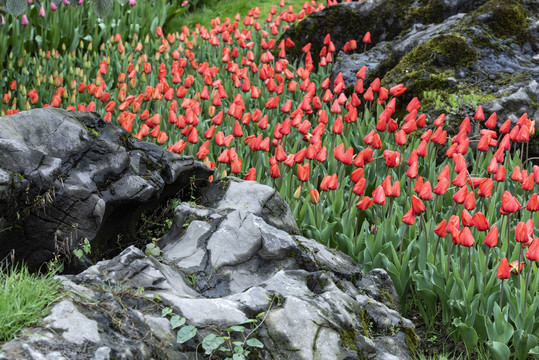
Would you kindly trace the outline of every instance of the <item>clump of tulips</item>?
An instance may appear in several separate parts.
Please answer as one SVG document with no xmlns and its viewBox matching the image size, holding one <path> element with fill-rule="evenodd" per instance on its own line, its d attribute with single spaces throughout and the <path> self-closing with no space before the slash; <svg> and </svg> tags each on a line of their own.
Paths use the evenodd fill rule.
<svg viewBox="0 0 539 360">
<path fill-rule="evenodd" d="M 469 351 L 485 345 L 496 359 L 523 358 L 539 355 L 539 310 L 538 281 L 539 239 L 535 235 L 534 224 L 538 222 L 539 201 L 535 186 L 539 183 L 539 167 L 522 158 L 536 123 L 524 113 L 514 125 L 510 120 L 498 121 L 495 113 L 485 116 L 480 105 L 473 117 L 462 119 L 458 134 L 450 138 L 444 128 L 445 114 L 434 119 L 421 112 L 420 100 L 415 98 L 407 104 L 398 104 L 399 97 L 407 90 L 404 84 L 381 84 L 380 78 L 366 83 L 368 68 L 359 68 L 353 90 L 348 93 L 341 73 L 331 80 L 332 61 L 338 51 L 327 34 L 315 72 L 309 43 L 303 47 L 302 63 L 290 63 L 286 54 L 295 44 L 279 37 L 288 26 L 325 7 L 311 0 L 297 13 L 290 7 L 273 8 L 264 17 L 256 6 L 243 18 L 212 19 L 212 27 L 185 28 L 166 34 L 158 26 L 152 36 L 123 38 L 116 34 L 96 50 L 82 42 L 75 51 L 43 50 L 37 58 L 24 53 L 9 57 L 7 72 L 0 81 L 3 91 L 0 108 L 3 115 L 44 105 L 99 112 L 105 120 L 114 122 L 141 140 L 154 142 L 177 154 L 194 156 L 216 171 L 212 179 L 230 174 L 276 187 L 288 201 L 304 234 L 345 252 L 364 265 L 365 271 L 381 266 L 391 275 L 405 312 L 412 306 L 419 308 L 428 327 L 433 327 L 438 313 L 456 341 L 463 340 Z M 370 33 L 360 39 L 350 39 L 342 51 L 355 51 L 361 41 L 365 50 L 370 46 Z M 397 105 L 407 108 L 403 119 L 394 118 Z"/>
</svg>

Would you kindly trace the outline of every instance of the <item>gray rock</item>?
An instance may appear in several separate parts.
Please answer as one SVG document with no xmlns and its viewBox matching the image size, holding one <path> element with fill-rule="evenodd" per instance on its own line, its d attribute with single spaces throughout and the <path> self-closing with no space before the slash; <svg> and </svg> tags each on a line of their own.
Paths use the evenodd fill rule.
<svg viewBox="0 0 539 360">
<path fill-rule="evenodd" d="M 127 134 L 124 130 L 104 121 L 96 113 L 82 112 L 69 112 L 61 109 L 47 108 L 27 111 L 15 115 L 0 117 L 0 221 L 7 230 L 0 233 L 0 259 L 14 250 L 16 260 L 23 260 L 31 270 L 35 270 L 59 253 L 70 256 L 72 249 L 86 237 L 92 245 L 92 256 L 98 259 L 108 256 L 103 250 L 111 248 L 110 244 L 115 244 L 119 236 L 128 242 L 134 240 L 133 231 L 143 212 L 150 212 L 188 186 L 190 177 L 195 176 L 197 182 L 203 181 L 212 173 L 207 167 L 189 157 L 181 157 L 166 151 L 154 144 L 141 142 Z M 68 265 L 75 270 L 82 265 L 77 260 Z"/>
<path fill-rule="evenodd" d="M 149 257 L 132 245 L 113 259 L 100 262 L 77 275 L 59 277 L 66 288 L 78 294 L 53 306 L 52 313 L 39 325 L 24 331 L 35 335 L 30 339 L 23 337 L 4 344 L 0 359 L 21 354 L 18 358 L 28 359 L 39 354 L 48 359 L 55 350 L 67 358 L 74 359 L 94 358 L 159 359 L 201 357 L 201 343 L 207 334 L 239 336 L 228 328 L 242 324 L 245 337 L 258 339 L 265 346 L 259 349 L 251 348 L 254 358 L 313 359 L 345 359 L 365 357 L 380 359 L 410 359 L 405 334 L 414 334 L 414 325 L 397 312 L 395 291 L 386 272 L 378 268 L 363 276 L 360 266 L 339 251 L 329 249 L 315 241 L 287 232 L 297 226 L 288 219 L 277 221 L 267 210 L 267 203 L 286 214 L 290 211 L 282 198 L 276 196 L 271 188 L 252 182 L 227 179 L 209 186 L 205 199 L 214 198 L 205 207 L 183 203 L 176 208 L 175 223 L 160 244 L 163 256 L 157 258 Z M 182 344 L 176 343 L 177 332 L 192 325 L 197 329 L 194 338 Z M 172 314 L 185 318 L 185 324 L 172 330 L 170 321 Z M 171 308 L 174 313 L 162 318 L 164 307 Z"/>
<path fill-rule="evenodd" d="M 98 343 L 100 340 L 98 329 L 97 322 L 89 319 L 78 311 L 75 305 L 70 300 L 66 300 L 59 303 L 52 308 L 51 314 L 44 319 L 45 324 L 49 324 L 52 329 L 63 330 L 62 337 L 69 342 L 80 345 L 87 341 Z"/>
</svg>

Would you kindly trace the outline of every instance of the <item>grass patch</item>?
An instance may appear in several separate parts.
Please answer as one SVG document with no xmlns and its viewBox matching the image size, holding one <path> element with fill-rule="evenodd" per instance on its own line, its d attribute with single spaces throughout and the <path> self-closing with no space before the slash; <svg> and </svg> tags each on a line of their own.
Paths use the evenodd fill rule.
<svg viewBox="0 0 539 360">
<path fill-rule="evenodd" d="M 234 20 L 235 14 L 240 13 L 244 17 L 254 5 L 261 8 L 261 17 L 257 20 L 261 23 L 265 22 L 265 17 L 271 9 L 272 5 L 276 6 L 277 13 L 280 13 L 284 8 L 278 7 L 276 0 L 258 0 L 255 5 L 252 0 L 230 0 L 228 1 L 213 1 L 209 3 L 205 3 L 192 12 L 190 11 L 176 17 L 164 26 L 169 32 L 180 31 L 182 26 L 187 26 L 193 30 L 197 24 L 203 25 L 207 28 L 211 28 L 211 20 L 219 16 L 222 21 L 228 17 Z M 292 4 L 294 11 L 298 12 L 302 7 L 306 0 L 287 0 L 285 3 L 286 8 Z"/>
<path fill-rule="evenodd" d="M 14 267 L 8 270 L 0 267 L 0 342 L 11 340 L 20 330 L 38 322 L 47 314 L 50 309 L 51 304 L 60 298 L 61 283 L 53 279 L 57 271 L 50 271 L 46 275 L 34 274 L 30 273 L 24 265 Z"/>
</svg>

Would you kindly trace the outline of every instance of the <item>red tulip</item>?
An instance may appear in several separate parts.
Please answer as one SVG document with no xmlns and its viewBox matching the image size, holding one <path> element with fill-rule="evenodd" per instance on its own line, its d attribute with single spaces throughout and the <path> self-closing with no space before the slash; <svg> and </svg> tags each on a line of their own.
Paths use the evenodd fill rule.
<svg viewBox="0 0 539 360">
<path fill-rule="evenodd" d="M 531 196 L 527 205 L 526 208 L 529 211 L 534 212 L 539 210 L 539 199 L 537 193 L 533 193 Z"/>
<path fill-rule="evenodd" d="M 483 121 L 485 119 L 484 116 L 483 110 L 481 105 L 479 105 L 474 116 L 474 119 L 478 121 Z"/>
<path fill-rule="evenodd" d="M 418 195 L 424 183 L 423 178 L 424 177 L 418 176 L 416 180 L 416 182 L 413 189 L 414 189 L 415 194 L 416 192 Z"/>
<path fill-rule="evenodd" d="M 501 214 L 505 215 L 519 211 L 521 209 L 521 205 L 516 198 L 512 196 L 509 192 L 505 191 L 502 196 L 501 206 L 500 211 Z"/>
<path fill-rule="evenodd" d="M 318 204 L 320 200 L 320 196 L 318 191 L 315 189 L 311 189 L 309 190 L 310 196 L 310 202 L 313 204 Z"/>
<path fill-rule="evenodd" d="M 400 195 L 400 183 L 401 182 L 397 181 L 391 186 L 390 196 L 395 197 L 399 197 Z"/>
<path fill-rule="evenodd" d="M 497 277 L 502 280 L 507 279 L 509 278 L 511 274 L 510 269 L 510 265 L 509 267 L 508 261 L 506 257 L 504 257 L 500 262 L 497 271 Z"/>
<path fill-rule="evenodd" d="M 365 178 L 361 178 L 354 186 L 352 190 L 354 193 L 355 194 L 359 196 L 363 196 L 366 184 L 366 180 Z"/>
<path fill-rule="evenodd" d="M 244 180 L 251 181 L 256 181 L 256 168 L 252 167 L 247 172 L 244 178 Z"/>
<path fill-rule="evenodd" d="M 357 208 L 361 210 L 366 210 L 372 206 L 373 202 L 373 200 L 367 196 L 364 196 L 356 205 Z"/>
<path fill-rule="evenodd" d="M 386 150 L 385 149 L 383 153 L 385 160 L 386 166 L 392 168 L 400 165 L 401 163 L 402 158 L 402 154 L 397 151 Z"/>
<path fill-rule="evenodd" d="M 272 164 L 270 168 L 270 176 L 273 178 L 279 178 L 280 176 L 280 172 L 279 168 L 277 164 Z M 298 164 L 298 170 L 299 168 L 300 164 L 299 166 Z M 298 176 L 299 178 L 299 175 Z"/>
<path fill-rule="evenodd" d="M 373 192 L 372 194 L 373 202 L 380 205 L 385 205 L 386 202 L 385 201 L 386 196 L 383 188 L 380 184 Z"/>
<path fill-rule="evenodd" d="M 463 209 L 461 213 L 462 224 L 467 227 L 470 227 L 474 225 L 471 214 L 465 209 Z"/>
<path fill-rule="evenodd" d="M 539 238 L 535 238 L 527 250 L 525 255 L 528 260 L 532 261 L 538 261 L 539 259 Z"/>
<path fill-rule="evenodd" d="M 490 228 L 490 224 L 483 213 L 480 212 L 476 212 L 472 218 L 473 224 L 479 232 L 480 231 L 485 231 L 489 229 Z"/>
<path fill-rule="evenodd" d="M 298 165 L 297 170 L 297 176 L 300 181 L 305 182 L 309 180 L 309 176 L 310 164 L 308 163 L 304 165 Z"/>
<path fill-rule="evenodd" d="M 320 189 L 324 191 L 335 190 L 337 189 L 337 174 L 332 174 L 334 175 L 325 175 L 320 185 Z"/>
<path fill-rule="evenodd" d="M 528 234 L 528 229 L 525 222 L 519 222 L 515 228 L 515 240 L 518 242 L 525 244 L 531 241 L 532 237 Z M 532 232 L 533 230 L 533 223 L 532 225 Z"/>
<path fill-rule="evenodd" d="M 492 195 L 493 185 L 493 180 L 489 178 L 485 178 L 479 185 L 478 196 L 483 197 L 489 197 Z"/>
<path fill-rule="evenodd" d="M 468 193 L 467 194 L 464 202 L 464 206 L 467 210 L 471 210 L 475 209 L 475 196 L 474 192 L 470 192 Z"/>
<path fill-rule="evenodd" d="M 494 247 L 497 245 L 498 239 L 498 229 L 496 225 L 493 225 L 487 235 L 484 240 L 484 243 L 489 247 Z"/>
<path fill-rule="evenodd" d="M 464 246 L 469 247 L 473 246 L 475 243 L 473 237 L 473 236 L 469 227 L 464 227 L 460 233 L 459 234 L 459 244 Z"/>
<path fill-rule="evenodd" d="M 420 214 L 426 210 L 424 209 L 426 209 L 424 204 L 417 196 L 413 195 L 411 197 L 412 211 L 414 215 Z"/>
<path fill-rule="evenodd" d="M 371 43 L 371 36 L 370 32 L 367 32 L 364 36 L 362 40 L 363 43 Z"/>
<path fill-rule="evenodd" d="M 402 221 L 406 224 L 411 225 L 415 223 L 415 216 L 413 212 L 413 211 L 412 207 L 402 218 Z"/>
<path fill-rule="evenodd" d="M 435 228 L 434 230 L 435 234 L 442 238 L 443 238 L 446 236 L 447 232 L 446 228 L 447 226 L 447 222 L 444 218 Z"/>
<path fill-rule="evenodd" d="M 433 192 L 438 195 L 442 195 L 446 193 L 448 189 L 449 185 L 449 181 L 444 177 L 442 177 L 438 182 L 436 186 L 434 187 Z"/>
<path fill-rule="evenodd" d="M 455 193 L 452 198 L 458 204 L 463 204 L 466 199 L 466 198 L 468 192 L 467 187 L 463 187 Z"/>
</svg>

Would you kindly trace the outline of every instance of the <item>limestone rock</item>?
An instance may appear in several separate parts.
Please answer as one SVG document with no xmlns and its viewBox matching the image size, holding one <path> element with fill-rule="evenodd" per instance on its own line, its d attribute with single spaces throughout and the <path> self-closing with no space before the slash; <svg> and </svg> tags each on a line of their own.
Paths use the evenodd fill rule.
<svg viewBox="0 0 539 360">
<path fill-rule="evenodd" d="M 205 206 L 183 203 L 176 208 L 175 222 L 160 244 L 163 255 L 154 259 L 132 245 L 113 259 L 100 262 L 79 274 L 60 277 L 66 288 L 75 291 L 72 299 L 59 302 L 42 324 L 23 331 L 18 338 L 3 345 L 1 359 L 67 358 L 72 359 L 185 359 L 202 358 L 202 344 L 206 336 L 237 336 L 240 328 L 249 339 L 259 340 L 264 347 L 245 346 L 251 353 L 250 358 L 275 359 L 406 359 L 411 357 L 406 341 L 415 341 L 414 325 L 397 312 L 395 291 L 386 272 L 379 269 L 363 274 L 360 266 L 342 253 L 295 234 L 296 223 L 286 216 L 290 211 L 282 199 L 269 187 L 232 178 L 210 185 L 204 198 Z M 193 331 L 194 338 L 182 343 L 175 343 L 178 333 Z M 170 308 L 172 313 L 162 317 L 164 307 Z M 216 350 L 214 355 L 225 356 L 223 351 Z M 75 336 L 75 328 L 86 327 Z"/>
</svg>

